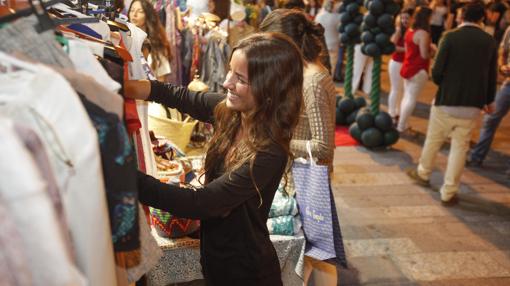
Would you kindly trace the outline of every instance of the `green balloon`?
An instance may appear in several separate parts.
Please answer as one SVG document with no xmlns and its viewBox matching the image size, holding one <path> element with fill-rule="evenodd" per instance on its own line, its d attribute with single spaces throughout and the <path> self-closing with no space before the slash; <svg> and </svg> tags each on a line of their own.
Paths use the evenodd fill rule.
<svg viewBox="0 0 510 286">
<path fill-rule="evenodd" d="M 383 13 L 384 11 L 384 5 L 382 1 L 380 0 L 372 0 L 370 4 L 369 5 L 369 11 L 374 15 L 379 15 Z"/>
<path fill-rule="evenodd" d="M 381 51 L 377 44 L 375 43 L 371 43 L 367 45 L 366 46 L 365 51 L 367 55 L 372 57 L 376 57 L 381 55 Z"/>
<path fill-rule="evenodd" d="M 350 125 L 355 122 L 357 114 L 358 114 L 359 110 L 360 109 L 356 110 L 355 110 L 348 115 L 346 119 L 347 126 L 348 125 Z"/>
<path fill-rule="evenodd" d="M 383 48 L 390 44 L 390 38 L 387 34 L 381 33 L 380 33 L 376 35 L 375 40 L 375 41 L 379 47 Z"/>
<path fill-rule="evenodd" d="M 366 106 L 367 104 L 367 103 L 365 98 L 361 96 L 359 96 L 354 99 L 356 105 L 356 109 L 357 107 L 358 109 Z"/>
<path fill-rule="evenodd" d="M 345 115 L 341 112 L 339 108 L 337 106 L 336 111 L 336 124 L 339 125 L 345 125 L 346 121 Z"/>
<path fill-rule="evenodd" d="M 362 132 L 361 136 L 361 140 L 364 146 L 371 148 L 380 146 L 384 144 L 384 137 L 382 132 L 376 128 L 372 127 L 367 129 Z"/>
<path fill-rule="evenodd" d="M 361 38 L 362 42 L 366 44 L 370 43 L 374 41 L 374 37 L 372 33 L 370 31 L 366 31 L 361 34 Z"/>
<path fill-rule="evenodd" d="M 399 137 L 399 133 L 396 129 L 392 129 L 384 133 L 384 145 L 386 146 L 390 146 L 394 144 L 398 141 Z"/>
<path fill-rule="evenodd" d="M 371 28 L 375 28 L 377 25 L 377 19 L 374 15 L 369 13 L 364 16 L 363 21 L 367 27 Z"/>
<path fill-rule="evenodd" d="M 350 36 L 354 36 L 358 33 L 359 29 L 359 26 L 357 24 L 353 23 L 350 23 L 346 25 L 345 29 L 345 33 L 349 35 Z"/>
<path fill-rule="evenodd" d="M 361 142 L 361 131 L 358 126 L 357 123 L 354 123 L 350 125 L 349 129 L 349 133 L 356 141 Z"/>
<path fill-rule="evenodd" d="M 356 123 L 357 123 L 359 127 L 362 131 L 374 126 L 374 117 L 371 113 L 367 112 L 358 112 L 356 119 Z"/>
<path fill-rule="evenodd" d="M 383 112 L 381 111 L 375 116 L 374 121 L 375 127 L 384 132 L 386 132 L 392 129 L 393 127 L 393 121 L 391 117 L 387 112 Z"/>
<path fill-rule="evenodd" d="M 346 33 L 342 33 L 340 37 L 340 39 L 341 43 L 346 45 L 351 43 L 352 40 L 350 36 Z"/>
<path fill-rule="evenodd" d="M 359 24 L 357 25 L 361 25 L 363 21 L 363 16 L 362 14 L 358 14 L 354 19 L 354 23 Z"/>
<path fill-rule="evenodd" d="M 394 34 L 395 32 L 395 28 L 394 26 L 390 26 L 390 27 L 383 28 L 381 29 L 382 31 L 383 32 L 388 35 L 390 36 Z"/>
<path fill-rule="evenodd" d="M 358 14 L 359 6 L 357 3 L 350 3 L 352 4 L 348 4 L 346 8 L 346 11 L 350 13 L 351 15 L 355 15 L 357 12 Z"/>
<path fill-rule="evenodd" d="M 381 14 L 377 19 L 377 25 L 382 29 L 394 26 L 393 16 L 389 14 Z"/>
<path fill-rule="evenodd" d="M 383 48 L 383 49 L 382 53 L 387 55 L 392 54 L 395 50 L 396 48 L 394 44 L 392 43 L 389 44 Z"/>
<path fill-rule="evenodd" d="M 344 24 L 345 25 L 351 22 L 352 19 L 348 12 L 344 12 L 340 14 L 340 20 L 341 24 Z"/>
<path fill-rule="evenodd" d="M 395 15 L 399 12 L 400 8 L 401 7 L 397 4 L 393 2 L 394 3 L 388 3 L 385 7 L 385 13 L 387 13 L 391 15 Z"/>
<path fill-rule="evenodd" d="M 343 98 L 339 103 L 338 107 L 343 114 L 349 114 L 356 108 L 354 100 L 350 98 Z"/>
<path fill-rule="evenodd" d="M 372 34 L 376 35 L 382 32 L 382 30 L 378 27 L 374 27 L 376 28 L 371 28 L 370 30 Z"/>
</svg>

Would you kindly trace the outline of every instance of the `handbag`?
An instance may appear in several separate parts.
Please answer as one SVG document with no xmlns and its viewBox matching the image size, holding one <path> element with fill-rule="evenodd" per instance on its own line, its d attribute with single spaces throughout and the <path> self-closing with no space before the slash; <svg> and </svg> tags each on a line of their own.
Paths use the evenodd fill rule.
<svg viewBox="0 0 510 286">
<path fill-rule="evenodd" d="M 187 146 L 190 141 L 191 135 L 198 121 L 193 119 L 188 116 L 184 120 L 172 119 L 167 118 L 162 115 L 164 111 L 164 107 L 153 104 L 152 103 L 148 118 L 149 129 L 154 131 L 155 134 L 163 137 L 169 140 L 177 146 L 180 150 L 185 151 Z M 163 111 L 156 110 L 159 108 L 163 110 Z M 160 112 L 158 115 L 158 111 Z"/>
<path fill-rule="evenodd" d="M 302 224 L 306 240 L 305 255 L 322 261 L 328 260 L 346 267 L 346 261 L 340 227 L 333 195 L 331 190 L 328 165 L 317 165 L 313 159 L 311 152 L 310 142 L 308 140 L 307 145 L 307 150 L 309 157 L 309 161 L 300 158 L 295 160 L 292 167 L 292 172 L 296 193 L 296 198 L 299 211 L 301 216 Z"/>
</svg>

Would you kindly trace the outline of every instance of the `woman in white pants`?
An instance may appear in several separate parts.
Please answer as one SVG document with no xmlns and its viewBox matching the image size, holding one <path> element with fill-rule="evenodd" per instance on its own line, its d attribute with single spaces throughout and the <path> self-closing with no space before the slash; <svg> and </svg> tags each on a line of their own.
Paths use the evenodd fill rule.
<svg viewBox="0 0 510 286">
<path fill-rule="evenodd" d="M 390 84 L 390 91 L 388 101 L 388 109 L 390 115 L 393 119 L 395 126 L 398 120 L 398 119 L 401 96 L 403 89 L 403 79 L 400 73 L 405 54 L 404 40 L 404 36 L 408 28 L 410 19 L 414 9 L 407 9 L 402 11 L 397 20 L 395 25 L 396 27 L 396 31 L 390 40 L 395 44 L 396 48 L 395 52 L 393 53 L 388 65 L 388 69 Z"/>
<path fill-rule="evenodd" d="M 405 44 L 405 55 L 400 74 L 404 79 L 404 95 L 400 110 L 400 116 L 397 127 L 398 132 L 404 132 L 407 128 L 407 122 L 415 107 L 417 98 L 421 92 L 428 79 L 428 72 L 430 60 L 434 55 L 436 48 L 431 42 L 430 31 L 430 21 L 432 10 L 427 7 L 422 6 L 417 9 L 410 29 L 406 32 L 404 40 Z"/>
<path fill-rule="evenodd" d="M 372 57 L 370 57 L 362 53 L 361 48 L 361 44 L 356 44 L 354 50 L 354 55 L 353 64 L 354 62 L 353 70 L 352 89 L 353 93 L 357 91 L 362 77 L 363 75 L 363 84 L 361 89 L 364 93 L 369 94 L 371 85 L 372 77 L 373 61 Z"/>
</svg>

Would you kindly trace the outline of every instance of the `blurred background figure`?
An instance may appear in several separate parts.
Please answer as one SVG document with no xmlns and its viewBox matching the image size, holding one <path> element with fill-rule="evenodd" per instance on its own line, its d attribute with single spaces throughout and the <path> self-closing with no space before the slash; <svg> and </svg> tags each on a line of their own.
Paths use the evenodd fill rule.
<svg viewBox="0 0 510 286">
<path fill-rule="evenodd" d="M 441 36 L 445 29 L 445 25 L 448 15 L 449 10 L 446 4 L 446 0 L 433 0 L 429 6 L 432 10 L 431 23 L 431 34 L 432 42 L 437 45 Z"/>
<path fill-rule="evenodd" d="M 305 8 L 305 4 L 303 0 L 284 0 L 280 8 L 291 9 L 297 8 L 298 9 L 304 10 Z"/>
<path fill-rule="evenodd" d="M 506 21 L 502 21 L 504 17 L 505 13 L 508 9 L 508 5 L 504 1 L 500 0 L 495 0 L 490 2 L 488 9 L 486 10 L 485 29 L 489 34 L 493 35 L 498 44 L 500 43 L 503 37 L 505 31 L 505 27 L 501 25 Z"/>
<path fill-rule="evenodd" d="M 166 81 L 166 77 L 171 73 L 170 62 L 172 55 L 169 42 L 166 35 L 165 29 L 162 25 L 156 12 L 151 3 L 147 0 L 136 0 L 131 3 L 128 12 L 129 21 L 147 33 L 147 37 L 143 52 L 146 59 L 153 72 L 154 76 L 160 81 Z"/>
<path fill-rule="evenodd" d="M 400 102 L 402 98 L 403 84 L 403 79 L 400 73 L 405 54 L 404 38 L 410 23 L 412 15 L 414 11 L 412 8 L 404 9 L 396 19 L 396 29 L 394 34 L 390 40 L 395 44 L 396 49 L 388 63 L 388 69 L 390 84 L 390 91 L 388 101 L 388 111 L 393 120 L 394 126 L 398 121 Z"/>
<path fill-rule="evenodd" d="M 307 14 L 313 19 L 316 17 L 320 10 L 322 5 L 320 0 L 305 0 L 304 3 L 305 3 L 305 7 L 304 9 Z"/>
<path fill-rule="evenodd" d="M 340 43 L 339 38 L 338 26 L 340 23 L 340 17 L 337 11 L 334 0 L 325 0 L 322 8 L 317 15 L 314 22 L 321 24 L 324 29 L 324 35 L 327 49 L 329 56 L 330 64 L 332 69 L 331 72 L 335 74 L 334 68 L 337 62 L 339 51 L 339 47 Z"/>
<path fill-rule="evenodd" d="M 258 0 L 259 12 L 259 13 L 257 22 L 259 26 L 260 24 L 264 19 L 274 8 L 274 0 Z"/>
<path fill-rule="evenodd" d="M 411 28 L 406 32 L 404 41 L 405 45 L 405 55 L 400 74 L 404 79 L 404 92 L 397 129 L 400 133 L 407 130 L 408 126 L 407 122 L 415 108 L 417 99 L 421 93 L 428 79 L 428 74 L 430 59 L 434 56 L 436 48 L 431 42 L 430 29 L 430 22 L 432 13 L 431 9 L 425 6 L 419 6 L 413 17 Z"/>
</svg>

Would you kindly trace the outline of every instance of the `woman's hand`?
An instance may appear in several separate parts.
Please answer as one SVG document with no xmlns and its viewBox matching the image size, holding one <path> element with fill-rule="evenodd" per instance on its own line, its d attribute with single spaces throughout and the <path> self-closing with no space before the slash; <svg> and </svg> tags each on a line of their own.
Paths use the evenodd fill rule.
<svg viewBox="0 0 510 286">
<path fill-rule="evenodd" d="M 124 83 L 124 96 L 127 98 L 143 100 L 147 100 L 151 92 L 151 85 L 150 81 L 146 80 L 129 80 Z"/>
</svg>

